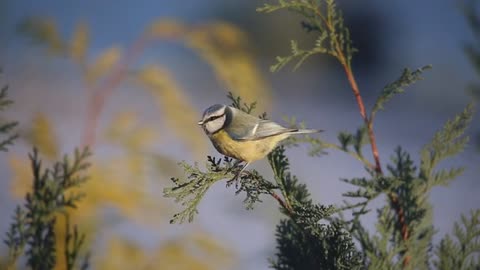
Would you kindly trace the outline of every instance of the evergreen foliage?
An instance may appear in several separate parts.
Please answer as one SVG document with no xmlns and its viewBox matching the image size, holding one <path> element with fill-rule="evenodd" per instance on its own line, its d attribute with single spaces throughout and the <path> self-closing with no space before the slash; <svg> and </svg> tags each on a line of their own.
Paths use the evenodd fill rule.
<svg viewBox="0 0 480 270">
<path fill-rule="evenodd" d="M 464 45 L 463 49 L 469 60 L 470 60 L 475 72 L 480 75 L 480 52 L 479 48 L 480 42 L 480 18 L 478 14 L 478 2 L 473 0 L 466 0 L 464 3 L 463 9 L 465 16 L 474 36 L 474 42 L 468 43 Z M 477 83 L 471 83 L 467 89 L 470 95 L 476 100 L 480 100 L 480 85 Z"/>
<path fill-rule="evenodd" d="M 293 0 L 278 0 L 276 4 L 264 4 L 264 6 L 256 9 L 259 12 L 271 13 L 283 9 L 287 9 L 290 11 L 301 15 L 304 20 L 301 22 L 301 26 L 308 32 L 314 32 L 319 33 L 314 45 L 309 49 L 300 49 L 297 41 L 291 40 L 290 44 L 291 50 L 291 55 L 283 57 L 276 57 L 277 63 L 271 66 L 271 71 L 277 71 L 293 60 L 298 60 L 294 68 L 298 68 L 306 59 L 315 54 L 327 54 L 334 57 L 349 69 L 351 68 L 351 60 L 353 55 L 357 50 L 353 47 L 349 30 L 344 24 L 342 13 L 338 9 L 334 0 L 309 1 Z"/>
<path fill-rule="evenodd" d="M 59 220 L 60 215 L 64 215 L 67 234 L 65 238 L 66 249 L 63 255 L 66 259 L 65 269 L 86 269 L 88 265 L 88 256 L 86 257 L 80 268 L 77 268 L 77 262 L 85 236 L 79 232 L 77 227 L 70 224 L 68 211 L 75 208 L 84 195 L 83 193 L 75 192 L 75 189 L 87 180 L 83 173 L 90 165 L 86 160 L 90 155 L 88 149 L 81 151 L 75 151 L 72 162 L 66 155 L 62 162 L 57 162 L 50 168 L 44 169 L 37 150 L 35 148 L 30 156 L 33 177 L 32 190 L 25 195 L 25 202 L 23 206 L 17 206 L 11 225 L 6 235 L 5 242 L 9 249 L 8 265 L 9 269 L 14 269 L 18 259 L 26 248 L 27 266 L 33 269 L 54 269 L 58 255 L 55 245 L 56 237 L 54 227 Z"/>
<path fill-rule="evenodd" d="M 461 217 L 461 224 L 455 222 L 453 232 L 454 238 L 447 235 L 443 238 L 438 246 L 436 246 L 435 251 L 437 258 L 434 262 L 434 265 L 440 270 L 454 269 L 469 270 L 478 270 L 480 267 L 480 210 L 476 210 L 470 212 L 470 218 L 462 214 Z"/>
<path fill-rule="evenodd" d="M 463 9 L 465 16 L 474 36 L 474 41 L 466 44 L 465 43 L 463 48 L 466 55 L 470 61 L 478 77 L 480 74 L 480 18 L 478 14 L 479 4 L 478 6 L 478 1 L 470 0 L 465 0 L 464 3 Z M 480 84 L 477 82 L 473 83 L 470 83 L 467 88 L 467 92 L 476 102 L 480 101 Z M 476 144 L 479 151 L 480 149 L 480 133 L 477 133 L 475 139 Z"/>
<path fill-rule="evenodd" d="M 354 51 L 348 29 L 344 24 L 343 17 L 333 0 L 304 1 L 300 0 L 279 0 L 274 4 L 266 4 L 257 11 L 268 13 L 283 9 L 300 14 L 303 19 L 301 26 L 309 33 L 318 34 L 317 40 L 311 49 L 300 49 L 297 41 L 291 41 L 291 55 L 277 58 L 271 69 L 275 72 L 296 59 L 296 69 L 310 56 L 321 53 L 333 56 L 342 66 L 356 99 L 364 123 L 354 132 L 339 132 L 337 144 L 309 136 L 290 138 L 267 157 L 274 175 L 274 184 L 266 185 L 267 180 L 257 181 L 258 172 L 251 170 L 242 175 L 237 193 L 244 191 L 252 193 L 250 188 L 257 189 L 256 194 L 269 194 L 279 202 L 281 210 L 285 215 L 276 229 L 277 251 L 270 265 L 276 269 L 431 269 L 432 265 L 440 269 L 479 269 L 478 248 L 478 214 L 473 212 L 470 219 L 462 217 L 463 231 L 458 224 L 454 231 L 459 243 L 454 243 L 448 235 L 435 250 L 438 259 L 433 260 L 433 237 L 435 230 L 432 219 L 432 207 L 429 203 L 430 192 L 435 186 L 447 185 L 464 171 L 463 167 L 438 168 L 440 162 L 463 151 L 469 139 L 465 134 L 474 112 L 474 106 L 470 104 L 454 118 L 448 121 L 421 150 L 417 160 L 399 146 L 395 149 L 389 163 L 384 167 L 375 142 L 374 121 L 377 114 L 394 95 L 404 92 L 404 88 L 420 80 L 423 72 L 432 67 L 426 66 L 413 71 L 406 68 L 397 80 L 385 86 L 371 110 L 367 112 L 351 66 Z M 365 166 L 367 176 L 341 180 L 352 185 L 355 189 L 344 194 L 346 199 L 343 204 L 336 207 L 313 203 L 309 196 L 308 188 L 289 172 L 289 162 L 285 155 L 285 147 L 297 146 L 300 142 L 310 144 L 309 153 L 313 156 L 321 156 L 331 149 L 342 151 L 357 159 Z M 239 168 L 226 156 L 222 167 L 221 160 L 208 157 L 207 172 L 181 163 L 187 173 L 186 180 L 174 179 L 175 187 L 164 190 L 166 195 L 182 202 L 188 213 L 194 213 L 201 198 L 212 183 L 232 177 Z M 385 198 L 386 202 L 376 210 L 375 232 L 370 233 L 360 219 L 371 210 L 370 202 L 377 198 Z M 250 113 L 249 106 L 241 106 L 241 100 L 230 95 L 234 106 Z M 195 186 L 200 187 L 202 192 L 190 202 L 183 199 L 196 193 Z M 366 144 L 371 147 L 373 162 L 364 155 Z M 297 123 L 295 118 L 286 118 L 289 125 L 303 127 L 304 123 Z M 252 187 L 241 189 L 249 181 Z M 281 197 L 275 193 L 275 188 L 281 191 Z M 246 200 L 249 209 L 252 201 Z M 354 245 L 354 241 L 358 243 L 359 249 Z M 190 214 L 189 221 L 194 218 Z"/>
<path fill-rule="evenodd" d="M 410 69 L 406 68 L 401 75 L 397 80 L 385 86 L 376 101 L 371 111 L 370 120 L 372 122 L 376 113 L 380 110 L 384 110 L 384 104 L 388 102 L 395 95 L 404 92 L 404 88 L 412 84 L 421 79 L 422 79 L 421 74 L 426 70 L 431 68 L 431 64 L 418 69 L 412 72 Z"/>
<path fill-rule="evenodd" d="M 329 223 L 325 221 L 337 210 L 333 207 L 314 203 L 305 184 L 301 184 L 296 177 L 291 175 L 289 171 L 289 162 L 285 155 L 285 148 L 280 146 L 269 155 L 269 161 L 275 174 L 275 179 L 280 186 L 287 203 L 291 204 L 291 209 L 281 209 L 289 218 L 282 219 L 276 228 L 277 246 L 276 258 L 271 260 L 271 266 L 276 269 L 362 269 L 362 257 L 355 247 L 351 236 L 340 223 L 335 222 Z"/>
<path fill-rule="evenodd" d="M 95 43 L 95 27 L 90 27 L 86 21 L 77 22 L 72 30 L 51 18 L 42 15 L 28 17 L 19 24 L 17 30 L 27 39 L 45 50 L 51 58 L 61 58 L 74 65 L 85 97 L 85 115 L 79 116 L 87 121 L 80 128 L 81 145 L 107 147 L 121 151 L 119 155 L 97 156 L 89 175 L 92 180 L 81 187 L 87 195 L 79 205 L 79 209 L 69 212 L 70 221 L 81 227 L 87 236 L 84 241 L 85 246 L 96 245 L 104 256 L 97 257 L 92 267 L 101 269 L 138 268 L 147 268 L 160 263 L 167 268 L 174 265 L 176 269 L 225 269 L 231 264 L 233 255 L 228 248 L 212 235 L 198 228 L 186 234 L 178 235 L 166 243 L 162 241 L 153 252 L 124 234 L 114 233 L 105 237 L 105 231 L 111 231 L 110 215 L 105 216 L 102 210 L 107 207 L 115 212 L 115 223 L 139 223 L 147 229 L 156 228 L 170 217 L 169 207 L 153 190 L 164 183 L 157 181 L 159 175 L 172 175 L 177 173 L 176 160 L 162 150 L 152 150 L 159 144 L 169 144 L 163 139 L 166 134 L 178 136 L 178 144 L 185 144 L 192 154 L 204 153 L 207 143 L 202 137 L 194 135 L 198 128 L 193 123 L 197 115 L 191 100 L 173 70 L 164 63 L 153 62 L 143 57 L 148 48 L 157 43 L 172 42 L 190 49 L 211 67 L 211 72 L 218 83 L 246 98 L 262 98 L 262 105 L 268 105 L 270 93 L 253 56 L 247 46 L 249 36 L 233 24 L 217 21 L 208 23 L 188 24 L 176 19 L 158 18 L 138 31 L 138 36 L 129 44 L 111 44 L 103 48 L 92 49 L 91 44 Z M 37 148 L 44 162 L 52 162 L 60 157 L 63 138 L 61 134 L 56 132 L 56 123 L 47 115 L 36 111 L 31 125 L 26 125 L 21 131 L 24 142 Z M 145 124 L 138 111 L 130 106 L 121 106 L 106 123 L 99 121 L 108 104 L 122 84 L 127 82 L 136 88 L 145 90 L 159 111 L 158 118 L 166 121 Z M 14 152 L 7 157 L 12 173 L 11 192 L 14 197 L 22 197 L 29 189 L 30 178 L 28 161 Z M 67 244 L 63 238 L 70 231 L 58 221 L 55 227 L 56 252 L 64 255 Z M 55 269 L 64 269 L 68 259 L 61 255 L 57 257 Z M 129 22 L 119 21 L 118 28 L 125 27 Z M 102 236 L 100 242 L 92 241 Z M 70 244 L 75 243 L 73 235 Z"/>
<path fill-rule="evenodd" d="M 96 244 L 104 256 L 96 258 L 93 268 L 105 269 L 134 268 L 146 268 L 158 263 L 167 268 L 172 265 L 177 269 L 224 269 L 232 263 L 232 254 L 227 247 L 211 234 L 197 228 L 184 235 L 178 235 L 166 243 L 162 240 L 154 251 L 122 234 L 115 233 L 106 237 L 104 231 L 111 231 L 110 216 L 103 215 L 103 208 L 114 209 L 116 222 L 140 224 L 151 230 L 170 218 L 170 209 L 156 193 L 151 191 L 164 184 L 156 179 L 161 175 L 173 175 L 178 172 L 177 163 L 162 147 L 160 151 L 153 146 L 170 144 L 164 138 L 169 135 L 176 135 L 178 144 L 185 144 L 190 154 L 204 153 L 207 143 L 201 136 L 195 136 L 197 125 L 191 125 L 197 117 L 197 113 L 178 76 L 167 63 L 160 63 L 144 57 L 150 47 L 162 43 L 173 43 L 189 49 L 211 67 L 212 80 L 249 99 L 262 98 L 262 105 L 268 105 L 270 92 L 251 52 L 247 47 L 248 35 L 235 25 L 220 21 L 191 24 L 183 22 L 177 18 L 171 19 L 159 17 L 138 31 L 136 37 L 128 43 L 105 44 L 104 48 L 93 48 L 97 34 L 94 26 L 85 21 L 78 22 L 71 28 L 52 18 L 41 15 L 28 17 L 19 24 L 17 30 L 28 40 L 44 49 L 51 58 L 61 58 L 74 65 L 85 99 L 85 115 L 81 116 L 86 121 L 80 129 L 81 145 L 98 146 L 122 152 L 118 155 L 97 156 L 90 174 L 91 180 L 81 189 L 89 195 L 81 203 L 77 211 L 71 212 L 70 221 L 82 227 L 87 235 L 85 245 Z M 56 125 L 47 115 L 40 112 L 33 117 L 32 125 L 25 128 L 22 137 L 27 144 L 34 145 L 42 155 L 43 160 L 52 161 L 59 158 L 63 138 L 56 132 Z M 144 90 L 159 111 L 158 118 L 152 123 L 145 123 L 135 105 L 118 107 L 108 122 L 100 124 L 101 115 L 123 83 L 130 83 L 133 91 Z M 27 192 L 28 172 L 28 162 L 13 153 L 8 157 L 12 170 L 12 192 L 14 196 L 22 196 Z M 65 245 L 62 237 L 56 237 L 57 253 L 64 253 Z M 67 232 L 65 227 L 57 224 L 54 234 L 64 236 Z M 63 255 L 56 262 L 56 269 L 61 269 L 67 263 Z M 128 21 L 118 21 L 118 29 L 128 26 Z M 102 235 L 100 243 L 92 241 Z"/>
<path fill-rule="evenodd" d="M 228 157 L 218 158 L 207 156 L 206 171 L 202 171 L 198 164 L 190 165 L 184 161 L 179 163 L 184 172 L 185 178 L 171 178 L 175 187 L 164 188 L 164 193 L 165 197 L 174 198 L 176 202 L 180 202 L 186 209 L 174 215 L 171 223 L 181 222 L 188 220 L 190 223 L 198 212 L 197 207 L 201 199 L 205 194 L 210 186 L 221 180 L 227 179 L 231 179 L 241 170 L 242 166 Z M 274 190 L 280 187 L 263 178 L 256 170 L 245 170 L 240 176 L 235 184 L 235 194 L 239 194 L 245 192 L 246 196 L 244 202 L 247 209 L 253 209 L 253 205 L 257 202 L 261 202 L 260 195 L 265 194 L 274 195 Z M 249 113 L 253 111 L 256 105 L 255 103 L 248 104 L 243 102 L 240 97 L 236 97 L 230 92 L 228 96 L 232 102 L 232 106 Z M 228 181 L 227 187 L 231 185 L 232 181 Z"/>
<path fill-rule="evenodd" d="M 21 255 L 25 253 L 27 266 L 32 269 L 54 269 L 58 256 L 65 256 L 66 265 L 62 269 L 88 269 L 88 254 L 79 266 L 78 262 L 81 248 L 86 236 L 80 233 L 77 226 L 70 224 L 68 210 L 76 207 L 77 202 L 85 195 L 74 190 L 88 179 L 82 173 L 91 165 L 85 160 L 91 155 L 87 148 L 83 152 L 75 151 L 72 162 L 66 155 L 62 161 L 54 163 L 52 168 L 44 169 L 37 149 L 34 148 L 33 153 L 29 155 L 33 182 L 31 191 L 26 194 L 24 204 L 15 208 L 12 222 L 3 241 L 8 248 L 8 257 L 5 265 L 0 265 L 9 269 L 16 269 L 17 262 Z M 7 146 L 12 144 L 18 135 L 11 132 L 17 126 L 18 122 L 4 121 L 0 124 L 0 133 L 8 137 L 0 142 L 0 151 L 7 151 Z M 55 247 L 57 235 L 53 229 L 60 215 L 64 216 L 66 229 L 64 254 L 59 254 Z M 14 102 L 6 98 L 8 87 L 4 86 L 0 92 L 0 111 Z"/>
<path fill-rule="evenodd" d="M 440 269 L 480 269 L 480 210 L 472 210 L 469 216 L 461 215 L 461 223 L 455 223 L 453 236 L 447 235 L 435 246 L 432 240 L 435 230 L 429 196 L 434 187 L 449 184 L 463 172 L 464 167 L 440 168 L 441 162 L 462 152 L 470 139 L 465 134 L 474 112 L 472 103 L 445 124 L 421 150 L 417 159 L 399 146 L 395 148 L 389 162 L 381 159 L 375 142 L 374 121 L 377 114 L 397 94 L 404 92 L 404 88 L 420 80 L 423 72 L 431 66 L 425 66 L 413 71 L 406 68 L 397 80 L 385 86 L 371 109 L 366 111 L 351 65 L 355 49 L 343 17 L 334 0 L 278 0 L 273 4 L 266 4 L 257 11 L 269 13 L 283 9 L 299 14 L 303 20 L 300 25 L 307 33 L 319 35 L 310 49 L 301 49 L 297 41 L 290 41 L 291 55 L 277 58 L 270 70 L 275 71 L 296 60 L 295 69 L 300 67 L 305 60 L 316 54 L 326 54 L 335 58 L 343 68 L 357 102 L 363 122 L 356 130 L 339 132 L 336 144 L 309 135 L 291 138 L 267 155 L 274 179 L 267 179 L 254 169 L 244 170 L 236 180 L 227 181 L 226 187 L 234 187 L 235 195 L 243 194 L 245 209 L 251 209 L 266 197 L 271 197 L 277 201 L 283 216 L 276 228 L 276 253 L 269 263 L 273 269 Z M 65 256 L 65 269 L 85 269 L 89 267 L 88 253 L 79 263 L 85 238 L 76 225 L 72 226 L 70 213 L 85 195 L 75 189 L 87 181 L 84 171 L 88 168 L 89 149 L 75 152 L 72 160 L 66 157 L 45 170 L 36 147 L 30 157 L 32 176 L 32 190 L 26 194 L 24 204 L 16 208 L 11 225 L 4 240 L 8 248 L 8 268 L 14 270 L 21 255 L 25 253 L 27 267 L 34 269 L 52 269 L 58 266 L 59 256 Z M 290 164 L 285 150 L 301 143 L 309 144 L 309 155 L 322 156 L 330 149 L 343 152 L 359 160 L 366 169 L 363 176 L 340 180 L 351 185 L 354 189 L 343 194 L 345 201 L 339 206 L 314 202 L 306 185 L 290 172 Z M 183 161 L 178 164 L 184 176 L 171 178 L 173 186 L 164 189 L 164 197 L 172 198 L 184 208 L 172 217 L 171 223 L 192 222 L 198 212 L 198 205 L 211 186 L 222 180 L 232 179 L 242 168 L 239 162 L 227 157 L 208 157 L 205 168 Z M 61 39 L 53 22 L 36 18 L 25 22 L 20 28 L 35 40 L 43 42 L 52 54 L 68 55 L 86 69 L 85 80 L 94 85 L 121 61 L 121 51 L 115 47 L 108 49 L 92 63 L 87 63 L 85 58 L 89 35 L 86 25 L 79 25 L 70 44 Z M 241 60 L 234 58 L 224 61 L 229 51 L 214 52 L 213 45 L 204 41 L 213 37 L 197 28 L 187 32 L 182 24 L 155 23 L 148 33 L 147 37 L 185 36 L 189 45 L 196 48 L 203 57 L 214 63 L 220 76 L 229 77 L 227 66 Z M 178 95 L 178 87 L 165 70 L 156 66 L 148 66 L 135 74 L 138 81 L 156 95 L 165 89 L 173 90 L 163 102 L 183 100 Z M 17 122 L 0 122 L 0 135 L 5 136 L 0 142 L 0 150 L 4 152 L 17 136 L 11 133 Z M 376 209 L 375 232 L 368 231 L 362 219 L 371 209 L 373 199 L 384 199 L 385 203 Z M 233 106 L 248 113 L 254 113 L 257 104 L 244 102 L 240 97 L 228 94 Z M 56 246 L 59 236 L 54 226 L 63 220 L 65 224 L 65 250 L 61 255 Z M 480 33 L 479 21 L 474 13 L 466 13 L 476 34 Z M 466 51 L 477 67 L 480 53 L 473 47 L 467 47 Z M 6 98 L 7 86 L 0 91 L 0 110 L 12 103 Z M 286 118 L 287 124 L 304 127 L 294 118 Z M 373 161 L 366 155 L 365 146 L 371 147 Z M 113 70 L 121 75 L 127 70 L 120 67 Z M 46 153 L 55 156 L 56 148 Z M 478 86 L 471 91 L 477 96 Z M 258 117 L 266 119 L 267 115 L 263 113 Z M 226 78 L 227 84 L 234 84 Z"/>
<path fill-rule="evenodd" d="M 289 162 L 285 154 L 285 148 L 281 146 L 268 155 L 268 160 L 274 174 L 274 183 L 265 179 L 255 170 L 245 170 L 239 178 L 236 188 L 235 194 L 246 193 L 244 202 L 247 209 L 252 209 L 255 202 L 261 202 L 260 195 L 269 195 L 278 201 L 282 212 L 287 216 L 277 227 L 277 235 L 279 239 L 278 247 L 280 251 L 276 260 L 272 260 L 272 266 L 281 269 L 316 269 L 320 266 L 326 269 L 360 269 L 362 260 L 360 254 L 356 249 L 348 232 L 338 223 L 326 224 L 327 220 L 335 211 L 334 207 L 314 203 L 311 199 L 306 185 L 299 183 L 298 179 L 289 172 Z M 175 198 L 176 202 L 181 202 L 185 209 L 174 216 L 171 222 L 177 222 L 192 221 L 197 211 L 197 207 L 201 199 L 211 185 L 221 180 L 233 178 L 242 167 L 227 157 L 219 158 L 208 157 L 206 171 L 202 171 L 197 164 L 192 166 L 184 162 L 180 163 L 186 175 L 183 179 L 173 178 L 174 187 L 164 189 L 165 196 Z M 242 102 L 240 98 L 229 94 L 233 106 L 246 112 L 251 112 L 255 107 L 254 103 L 249 105 Z M 283 256 L 283 252 L 293 252 L 287 257 Z M 274 190 L 280 190 L 282 197 L 276 194 Z M 231 183 L 227 182 L 227 187 Z"/>
<path fill-rule="evenodd" d="M 12 121 L 6 121 L 0 118 L 0 137 L 0 151 L 8 151 L 7 146 L 12 145 L 14 141 L 18 136 L 18 134 L 12 132 L 14 128 L 18 125 L 18 122 Z M 0 111 L 2 111 L 14 102 L 7 98 L 8 86 L 3 86 L 0 91 Z"/>
</svg>

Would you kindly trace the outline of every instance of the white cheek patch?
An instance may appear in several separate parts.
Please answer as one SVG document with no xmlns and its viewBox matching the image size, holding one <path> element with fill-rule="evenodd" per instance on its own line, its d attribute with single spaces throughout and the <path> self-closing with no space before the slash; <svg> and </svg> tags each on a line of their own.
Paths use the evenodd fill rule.
<svg viewBox="0 0 480 270">
<path fill-rule="evenodd" d="M 222 128 L 223 128 L 225 120 L 225 116 L 224 116 L 208 122 L 207 122 L 205 126 L 206 130 L 211 134 L 216 132 Z"/>
</svg>

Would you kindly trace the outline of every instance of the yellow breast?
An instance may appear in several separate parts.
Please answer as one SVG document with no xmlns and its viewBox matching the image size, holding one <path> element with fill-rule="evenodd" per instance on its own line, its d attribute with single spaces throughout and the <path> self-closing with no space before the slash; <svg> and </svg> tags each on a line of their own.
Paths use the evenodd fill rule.
<svg viewBox="0 0 480 270">
<path fill-rule="evenodd" d="M 232 139 L 226 131 L 221 130 L 210 136 L 210 139 L 217 151 L 218 151 L 224 155 L 248 162 L 250 162 L 264 158 L 268 153 L 273 150 L 280 141 L 289 136 L 285 134 L 261 139 L 257 140 L 247 141 L 239 141 Z"/>
</svg>

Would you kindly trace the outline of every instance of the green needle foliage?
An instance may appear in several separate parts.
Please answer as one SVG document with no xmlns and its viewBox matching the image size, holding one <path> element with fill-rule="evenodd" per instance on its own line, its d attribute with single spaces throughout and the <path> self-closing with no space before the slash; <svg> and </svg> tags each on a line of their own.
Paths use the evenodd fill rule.
<svg viewBox="0 0 480 270">
<path fill-rule="evenodd" d="M 385 86 L 370 111 L 366 111 L 350 64 L 354 51 L 348 30 L 334 0 L 279 0 L 272 4 L 266 4 L 257 11 L 268 13 L 283 9 L 302 15 L 301 26 L 309 33 L 318 34 L 317 40 L 311 49 L 300 49 L 297 41 L 290 41 L 291 55 L 284 57 L 279 57 L 271 69 L 275 72 L 292 61 L 297 61 L 295 68 L 299 67 L 309 56 L 320 53 L 330 55 L 337 59 L 342 66 L 358 103 L 363 122 L 355 132 L 339 132 L 338 143 L 330 143 L 319 138 L 307 136 L 290 138 L 267 157 L 275 179 L 268 181 L 253 170 L 246 171 L 235 186 L 236 193 L 247 192 L 245 203 L 250 210 L 255 202 L 260 202 L 259 195 L 266 194 L 277 200 L 285 216 L 276 227 L 277 251 L 274 258 L 270 259 L 271 267 L 277 269 L 431 269 L 480 269 L 479 248 L 479 211 L 471 212 L 471 219 L 462 215 L 462 225 L 455 225 L 456 243 L 447 235 L 436 248 L 432 240 L 435 230 L 432 217 L 433 209 L 429 202 L 430 193 L 434 187 L 449 184 L 463 172 L 463 167 L 444 168 L 439 166 L 441 162 L 462 152 L 469 139 L 465 134 L 474 112 L 474 107 L 471 103 L 459 114 L 447 122 L 419 152 L 418 158 L 414 158 L 400 146 L 396 147 L 389 162 L 381 160 L 376 146 L 373 126 L 376 115 L 396 94 L 403 93 L 405 88 L 421 79 L 421 74 L 432 66 L 425 66 L 413 71 L 406 68 L 397 80 Z M 313 156 L 323 156 L 331 149 L 343 152 L 360 161 L 365 167 L 366 176 L 340 180 L 351 185 L 355 188 L 343 194 L 345 201 L 339 206 L 317 204 L 312 201 L 308 187 L 290 173 L 285 148 L 296 146 L 302 143 L 309 144 L 309 154 Z M 241 168 L 228 157 L 221 159 L 208 157 L 206 171 L 202 171 L 199 167 L 181 163 L 186 173 L 184 180 L 174 179 L 174 187 L 165 189 L 165 195 L 181 202 L 185 209 L 174 217 L 173 222 L 192 221 L 200 200 L 212 184 L 223 179 L 230 179 Z M 375 231 L 371 232 L 365 226 L 362 218 L 371 211 L 371 202 L 375 199 L 384 199 L 385 203 L 376 209 Z M 253 111 L 255 104 L 251 106 L 242 103 L 240 98 L 230 95 L 233 105 L 249 113 Z M 303 123 L 297 123 L 295 118 L 287 118 L 286 122 L 293 127 L 304 127 Z M 366 156 L 364 147 L 370 145 L 374 163 Z"/>
<path fill-rule="evenodd" d="M 207 156 L 206 171 L 202 171 L 197 164 L 190 165 L 185 162 L 178 163 L 185 173 L 184 178 L 170 178 L 175 185 L 164 189 L 164 197 L 173 198 L 183 206 L 184 210 L 174 215 L 170 223 L 182 223 L 185 221 L 191 222 L 198 212 L 197 208 L 200 201 L 207 191 L 209 187 L 221 180 L 234 178 L 240 171 L 242 167 L 239 162 L 235 162 L 229 157 L 218 158 Z M 263 178 L 256 170 L 246 170 L 238 177 L 238 181 L 235 184 L 235 194 L 246 193 L 244 201 L 246 209 L 253 209 L 255 202 L 261 202 L 260 195 L 265 194 L 273 194 L 275 189 L 279 187 Z M 255 103 L 249 104 L 243 103 L 240 97 L 235 97 L 230 92 L 228 96 L 232 102 L 232 106 L 249 113 L 253 111 L 255 107 Z M 227 187 L 232 185 L 233 181 L 227 181 Z"/>
<path fill-rule="evenodd" d="M 478 7 L 478 2 L 473 0 L 465 0 L 464 3 L 463 10 L 468 23 L 474 35 L 474 41 L 470 43 L 464 45 L 464 51 L 466 55 L 470 61 L 476 73 L 480 75 L 480 51 L 479 47 L 480 43 L 480 19 L 477 13 Z M 471 83 L 468 87 L 468 91 L 471 96 L 476 100 L 480 100 L 480 85 L 477 83 Z"/>
<path fill-rule="evenodd" d="M 464 4 L 463 10 L 468 23 L 474 35 L 474 41 L 466 44 L 463 47 L 464 51 L 466 55 L 470 61 L 477 75 L 480 75 L 480 18 L 478 14 L 478 7 L 479 9 L 478 1 L 470 0 L 466 0 Z M 477 82 L 473 83 L 470 83 L 467 88 L 468 93 L 476 102 L 480 101 L 480 84 Z M 480 152 L 480 133 L 477 133 L 475 137 L 475 141 L 478 149 Z"/>
<path fill-rule="evenodd" d="M 7 147 L 8 145 L 12 145 L 14 141 L 18 136 L 18 134 L 12 132 L 14 128 L 18 125 L 18 122 L 12 121 L 5 121 L 0 118 L 0 151 L 6 152 L 8 150 Z M 8 86 L 3 86 L 0 91 L 0 111 L 2 111 L 14 102 L 7 98 Z"/>
<path fill-rule="evenodd" d="M 468 270 L 479 270 L 480 260 L 479 256 L 480 250 L 480 210 L 476 210 L 470 212 L 470 217 L 461 214 L 461 224 L 455 223 L 453 232 L 455 240 L 447 234 L 435 249 L 435 254 L 438 258 L 434 261 L 434 265 L 441 270 L 453 269 Z"/>
<path fill-rule="evenodd" d="M 275 178 L 280 187 L 287 202 L 291 204 L 291 211 L 281 208 L 288 218 L 282 219 L 276 228 L 277 246 L 276 258 L 270 260 L 271 266 L 276 269 L 362 269 L 362 257 L 355 247 L 351 236 L 339 222 L 329 222 L 325 221 L 337 210 L 333 207 L 314 203 L 305 184 L 301 184 L 296 177 L 291 175 L 289 171 L 289 162 L 285 155 L 285 147 L 278 147 L 269 156 L 269 161 L 275 174 Z"/>
<path fill-rule="evenodd" d="M 271 66 L 271 71 L 278 71 L 290 62 L 295 60 L 297 62 L 294 67 L 294 70 L 301 66 L 306 59 L 315 54 L 327 54 L 336 58 L 343 64 L 349 68 L 351 67 L 351 60 L 353 55 L 357 50 L 353 47 L 349 29 L 345 26 L 342 14 L 338 9 L 334 0 L 318 1 L 304 1 L 296 0 L 292 1 L 284 0 L 279 0 L 274 4 L 264 4 L 264 6 L 256 9 L 258 12 L 271 13 L 283 9 L 288 9 L 288 10 L 301 15 L 305 20 L 301 22 L 301 26 L 308 32 L 314 32 L 318 33 L 318 37 L 312 47 L 308 49 L 300 49 L 297 41 L 291 40 L 290 44 L 291 50 L 291 55 L 283 57 L 276 57 L 277 63 Z"/>
<path fill-rule="evenodd" d="M 295 176 L 290 173 L 288 159 L 285 154 L 285 148 L 280 146 L 267 156 L 274 175 L 274 182 L 268 181 L 255 170 L 245 170 L 240 176 L 238 181 L 235 185 L 235 194 L 246 193 L 244 202 L 247 209 L 252 209 L 255 203 L 261 202 L 260 195 L 269 195 L 279 202 L 281 211 L 287 216 L 277 227 L 278 244 L 279 254 L 286 252 L 292 255 L 287 258 L 279 255 L 277 259 L 271 259 L 272 267 L 280 269 L 331 269 L 360 269 L 362 265 L 362 259 L 354 244 L 350 235 L 340 223 L 336 222 L 329 224 L 326 220 L 337 210 L 333 207 L 314 203 L 311 199 L 306 184 L 301 184 Z M 197 212 L 198 204 L 210 186 L 221 180 L 233 178 L 240 170 L 242 166 L 227 157 L 215 158 L 207 157 L 206 171 L 202 171 L 197 164 L 192 166 L 184 162 L 179 163 L 186 175 L 183 179 L 173 178 L 174 187 L 165 188 L 164 193 L 166 197 L 171 197 L 182 204 L 185 209 L 173 216 L 172 223 L 187 221 L 191 222 Z M 230 94 L 229 97 L 232 101 L 232 106 L 251 113 L 256 104 L 243 104 L 241 99 Z M 283 199 L 274 192 L 280 190 Z M 227 187 L 231 185 L 232 181 L 227 181 Z M 309 243 L 317 243 L 313 246 L 308 246 Z"/>
<path fill-rule="evenodd" d="M 67 233 L 65 237 L 65 255 L 67 264 L 64 269 L 78 269 L 76 265 L 85 236 L 79 232 L 77 226 L 71 226 L 69 219 L 68 210 L 74 208 L 84 195 L 73 191 L 88 179 L 82 173 L 91 165 L 85 160 L 91 155 L 87 148 L 81 152 L 76 150 L 72 162 L 66 155 L 61 162 L 54 163 L 52 168 L 44 169 L 37 150 L 35 148 L 30 156 L 33 178 L 32 191 L 26 194 L 24 205 L 16 208 L 13 220 L 4 240 L 9 250 L 8 265 L 9 269 L 14 269 L 18 258 L 25 252 L 28 267 L 32 269 L 54 269 L 56 262 L 57 255 L 55 244 L 56 237 L 54 227 L 58 221 L 59 215 L 63 215 L 66 220 Z M 85 270 L 88 265 L 88 255 L 80 268 Z"/>
<path fill-rule="evenodd" d="M 174 215 L 173 219 L 169 223 L 182 223 L 187 220 L 189 222 L 193 221 L 194 217 L 198 212 L 197 208 L 201 199 L 212 185 L 221 180 L 226 179 L 231 179 L 241 170 L 241 166 L 237 163 L 233 162 L 231 158 L 226 157 L 218 158 L 208 156 L 206 165 L 207 171 L 202 171 L 197 164 L 192 166 L 183 161 L 179 164 L 185 173 L 185 178 L 181 179 L 177 178 L 172 178 L 175 187 L 164 188 L 164 197 L 175 198 L 175 202 L 180 202 L 186 209 Z M 272 190 L 276 188 L 273 184 L 267 181 L 256 171 L 252 170 L 244 173 L 239 177 L 239 181 L 235 185 L 237 194 L 245 191 L 246 197 L 244 201 L 247 209 L 252 209 L 255 202 L 260 201 L 260 194 L 269 194 Z M 232 183 L 228 182 L 227 186 Z"/>
<path fill-rule="evenodd" d="M 421 79 L 422 79 L 421 75 L 426 69 L 431 69 L 431 65 L 427 65 L 412 72 L 409 68 L 405 69 L 399 78 L 395 81 L 385 86 L 383 90 L 374 105 L 371 112 L 370 120 L 371 122 L 377 112 L 384 109 L 384 104 L 388 102 L 394 95 L 404 92 L 404 88 L 412 84 Z"/>
</svg>

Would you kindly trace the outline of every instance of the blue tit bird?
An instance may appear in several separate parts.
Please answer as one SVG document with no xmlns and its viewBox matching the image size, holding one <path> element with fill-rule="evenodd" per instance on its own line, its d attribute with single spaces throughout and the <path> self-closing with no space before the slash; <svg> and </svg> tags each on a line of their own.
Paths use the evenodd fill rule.
<svg viewBox="0 0 480 270">
<path fill-rule="evenodd" d="M 244 160 L 245 164 L 240 171 L 233 179 L 237 178 L 246 167 L 252 162 L 263 158 L 269 154 L 278 144 L 278 143 L 292 135 L 314 133 L 321 132 L 321 130 L 309 129 L 298 129 L 286 128 L 275 122 L 258 118 L 233 107 L 220 104 L 215 104 L 206 109 L 203 114 L 202 119 L 198 123 L 203 129 L 217 151 L 226 156 L 234 158 L 238 160 L 238 164 Z"/>
</svg>

